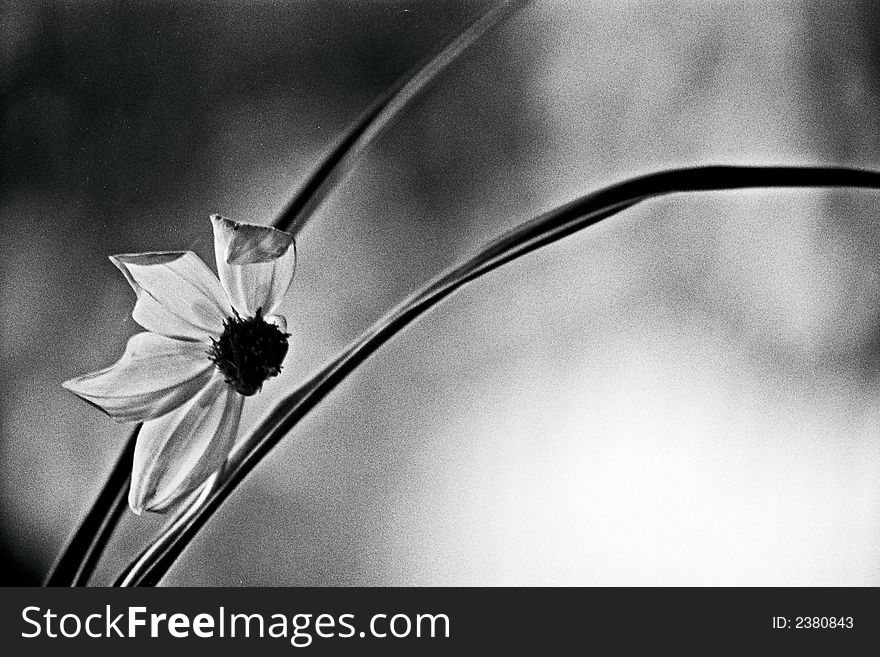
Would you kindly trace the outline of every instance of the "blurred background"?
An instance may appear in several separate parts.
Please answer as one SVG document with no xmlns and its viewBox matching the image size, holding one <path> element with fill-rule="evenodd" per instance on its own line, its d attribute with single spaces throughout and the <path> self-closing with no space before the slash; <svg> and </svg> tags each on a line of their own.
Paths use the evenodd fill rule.
<svg viewBox="0 0 880 657">
<path fill-rule="evenodd" d="M 441 304 L 377 352 L 275 448 L 209 522 L 164 581 L 175 585 L 880 585 L 880 271 L 877 191 L 755 191 L 670 197 L 646 203 L 487 275 Z M 193 249 L 214 267 L 209 213 L 269 224 L 336 136 L 395 80 L 482 14 L 492 2 L 42 2 L 8 0 L 0 6 L 0 574 L 5 584 L 38 584 L 97 495 L 129 431 L 61 389 L 62 380 L 114 363 L 137 327 L 130 318 L 135 295 L 106 257 L 109 253 Z M 701 164 L 825 164 L 880 168 L 880 11 L 874 2 L 553 2 L 534 2 L 476 45 L 406 109 L 305 227 L 298 242 L 299 270 L 284 310 L 293 338 L 284 372 L 245 408 L 245 429 L 412 290 L 511 226 L 605 184 L 663 168 Z M 107 585 L 162 527 L 163 516 L 127 513 L 93 580 Z"/>
</svg>

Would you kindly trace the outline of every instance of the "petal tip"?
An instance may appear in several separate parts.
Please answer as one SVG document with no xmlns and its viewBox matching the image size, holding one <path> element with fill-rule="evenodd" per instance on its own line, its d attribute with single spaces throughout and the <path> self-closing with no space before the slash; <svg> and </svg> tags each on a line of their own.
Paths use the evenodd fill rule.
<svg viewBox="0 0 880 657">
<path fill-rule="evenodd" d="M 125 254 L 122 253 L 118 254 L 112 254 L 107 256 L 110 261 L 118 268 L 123 269 L 125 264 L 132 259 L 132 254 Z"/>
<path fill-rule="evenodd" d="M 90 375 L 85 375 L 69 379 L 62 382 L 61 385 L 64 389 L 89 402 L 87 388 L 83 384 L 84 380 Z"/>
<path fill-rule="evenodd" d="M 129 490 L 128 503 L 130 508 L 134 514 L 140 516 L 146 508 L 146 503 L 143 487 L 139 485 L 137 480 L 133 475 Z"/>
<path fill-rule="evenodd" d="M 116 268 L 120 270 L 127 279 L 131 282 L 129 275 L 121 258 L 121 254 L 117 255 L 109 255 L 107 256 L 110 261 Z"/>
<path fill-rule="evenodd" d="M 215 241 L 219 247 L 219 252 L 226 263 L 239 266 L 269 262 L 284 256 L 295 242 L 294 236 L 287 232 L 268 226 L 235 221 L 214 213 L 211 217 L 215 232 Z"/>
<path fill-rule="evenodd" d="M 129 500 L 129 506 L 136 515 L 141 515 L 145 512 L 157 514 L 164 514 L 184 500 L 183 499 L 203 482 L 169 491 L 160 496 L 160 490 L 154 490 L 149 495 L 141 489 L 136 496 L 134 490 L 130 493 Z"/>
</svg>

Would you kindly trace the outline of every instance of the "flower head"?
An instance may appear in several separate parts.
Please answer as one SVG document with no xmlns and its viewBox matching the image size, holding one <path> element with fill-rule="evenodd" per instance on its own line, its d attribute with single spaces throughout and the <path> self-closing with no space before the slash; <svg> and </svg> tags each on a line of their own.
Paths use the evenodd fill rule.
<svg viewBox="0 0 880 657">
<path fill-rule="evenodd" d="M 136 443 L 129 503 L 134 512 L 166 509 L 185 496 L 221 467 L 236 439 L 244 398 L 258 392 L 267 379 L 279 374 L 287 349 L 286 320 L 277 311 L 293 279 L 296 262 L 295 240 L 289 233 L 262 226 L 240 223 L 216 215 L 212 217 L 215 255 L 219 279 L 193 251 L 126 254 L 110 257 L 138 295 L 131 317 L 147 331 L 132 336 L 120 360 L 105 369 L 66 381 L 63 386 L 119 421 L 143 421 Z"/>
</svg>

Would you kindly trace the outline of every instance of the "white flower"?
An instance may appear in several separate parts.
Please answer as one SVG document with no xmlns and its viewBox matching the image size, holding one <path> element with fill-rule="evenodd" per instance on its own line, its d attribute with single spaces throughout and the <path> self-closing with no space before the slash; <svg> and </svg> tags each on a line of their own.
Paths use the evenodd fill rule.
<svg viewBox="0 0 880 657">
<path fill-rule="evenodd" d="M 185 496 L 221 467 L 235 441 L 245 396 L 257 393 L 266 379 L 279 373 L 287 348 L 286 320 L 276 312 L 293 279 L 296 262 L 295 240 L 289 233 L 262 226 L 238 223 L 216 215 L 211 217 L 219 280 L 199 257 L 191 251 L 126 254 L 109 257 L 136 291 L 137 300 L 131 317 L 147 331 L 131 337 L 119 362 L 105 369 L 67 381 L 62 385 L 119 421 L 143 421 L 136 443 L 129 503 L 134 512 L 166 509 Z"/>
</svg>

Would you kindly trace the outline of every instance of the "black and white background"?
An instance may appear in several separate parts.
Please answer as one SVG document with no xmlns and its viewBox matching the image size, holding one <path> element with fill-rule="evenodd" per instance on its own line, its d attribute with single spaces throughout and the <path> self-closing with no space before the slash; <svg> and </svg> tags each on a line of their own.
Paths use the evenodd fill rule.
<svg viewBox="0 0 880 657">
<path fill-rule="evenodd" d="M 508 265 L 457 293 L 382 348 L 287 437 L 222 506 L 163 582 L 184 585 L 877 585 L 880 581 L 880 229 L 877 191 L 756 191 L 668 197 L 645 204 Z M 96 496 L 129 431 L 61 389 L 62 380 L 112 364 L 137 328 L 129 316 L 135 298 L 107 254 L 191 248 L 213 265 L 209 214 L 268 224 L 340 132 L 403 74 L 485 11 L 492 2 L 110 2 L 5 1 L 0 8 L 0 573 L 7 584 L 38 584 Z M 659 169 L 700 164 L 814 164 L 880 168 L 880 14 L 876 3 L 823 0 L 696 2 L 601 2 L 548 0 L 532 3 L 472 48 L 408 106 L 318 211 L 298 237 L 299 269 L 285 308 L 293 338 L 285 369 L 244 412 L 246 430 L 283 394 L 343 349 L 399 300 L 509 227 L 600 186 Z M 163 516 L 125 516 L 92 581 L 108 585 L 162 526 Z"/>
</svg>

